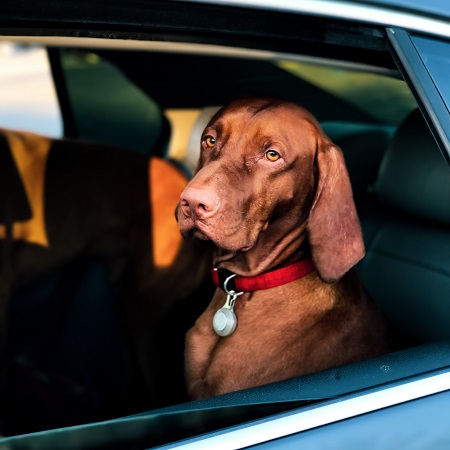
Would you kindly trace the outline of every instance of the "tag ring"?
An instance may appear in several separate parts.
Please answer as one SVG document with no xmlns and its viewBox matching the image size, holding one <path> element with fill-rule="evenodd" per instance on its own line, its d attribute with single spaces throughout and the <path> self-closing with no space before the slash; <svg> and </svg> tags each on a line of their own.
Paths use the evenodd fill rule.
<svg viewBox="0 0 450 450">
<path fill-rule="evenodd" d="M 233 274 L 231 275 L 225 279 L 223 286 L 224 291 L 230 296 L 235 297 L 236 297 L 241 295 L 245 293 L 243 291 L 239 292 L 237 292 L 233 290 L 228 290 L 228 289 L 227 285 L 230 280 L 236 276 L 236 274 Z"/>
</svg>

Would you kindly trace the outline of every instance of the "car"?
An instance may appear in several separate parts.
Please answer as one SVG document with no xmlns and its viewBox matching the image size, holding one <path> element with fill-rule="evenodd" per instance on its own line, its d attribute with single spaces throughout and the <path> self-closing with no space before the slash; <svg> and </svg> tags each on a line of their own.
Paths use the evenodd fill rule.
<svg viewBox="0 0 450 450">
<path fill-rule="evenodd" d="M 450 88 L 450 8 L 444 1 L 394 0 L 164 0 L 40 2 L 6 0 L 0 11 L 0 40 L 22 55 L 47 54 L 49 91 L 39 91 L 39 103 L 52 102 L 52 114 L 31 113 L 32 91 L 12 83 L 0 87 L 10 102 L 0 117 L 8 145 L 21 139 L 14 127 L 52 137 L 32 137 L 59 155 L 44 164 L 21 165 L 0 145 L 0 251 L 0 273 L 2 309 L 2 385 L 0 413 L 0 448 L 11 449 L 277 448 L 447 448 L 450 444 L 448 425 L 450 386 Z M 367 290 L 405 340 L 401 351 L 267 385 L 190 402 L 183 383 L 183 343 L 185 334 L 212 296 L 208 248 L 181 242 L 173 215 L 177 189 L 194 173 L 202 128 L 219 108 L 235 98 L 261 95 L 283 98 L 301 104 L 316 116 L 327 135 L 343 150 L 365 241 L 366 256 L 355 268 Z M 111 222 L 101 198 L 123 218 L 138 199 L 138 212 L 123 224 L 118 218 L 101 234 L 102 226 Z M 23 65 L 23 79 L 14 71 L 14 80 L 37 79 L 32 66 Z M 24 111 L 13 118 L 14 104 L 25 91 Z M 25 224 L 46 207 L 49 212 L 29 229 Z M 58 245 L 47 243 L 51 231 L 58 235 Z M 147 170 L 151 173 L 151 189 L 148 193 Z M 25 172 L 35 184 L 25 183 Z M 155 222 L 165 210 L 160 226 Z M 84 219 L 94 213 L 94 223 Z"/>
</svg>

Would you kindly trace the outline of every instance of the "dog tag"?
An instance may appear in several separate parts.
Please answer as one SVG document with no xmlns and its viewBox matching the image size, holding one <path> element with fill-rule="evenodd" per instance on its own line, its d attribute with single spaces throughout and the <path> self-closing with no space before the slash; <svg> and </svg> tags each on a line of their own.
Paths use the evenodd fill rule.
<svg viewBox="0 0 450 450">
<path fill-rule="evenodd" d="M 238 295 L 232 295 L 228 294 L 227 299 L 223 307 L 216 312 L 214 316 L 212 324 L 214 330 L 218 335 L 223 337 L 231 335 L 235 331 L 237 324 L 237 318 L 234 312 L 234 303 Z"/>
<path fill-rule="evenodd" d="M 224 285 L 224 289 L 227 294 L 227 298 L 224 306 L 215 313 L 212 324 L 214 330 L 218 335 L 223 337 L 231 335 L 235 330 L 237 326 L 237 318 L 234 312 L 234 305 L 236 300 L 238 296 L 242 295 L 245 292 L 236 292 L 233 290 L 229 290 L 227 286 L 229 281 L 236 276 L 236 274 L 232 274 L 225 280 Z"/>
</svg>

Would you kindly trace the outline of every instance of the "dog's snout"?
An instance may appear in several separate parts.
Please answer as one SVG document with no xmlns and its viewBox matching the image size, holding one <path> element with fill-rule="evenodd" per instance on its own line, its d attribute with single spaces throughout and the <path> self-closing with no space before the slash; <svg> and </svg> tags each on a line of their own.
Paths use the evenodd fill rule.
<svg viewBox="0 0 450 450">
<path fill-rule="evenodd" d="M 200 219 L 206 219 L 213 216 L 217 211 L 219 207 L 219 198 L 214 194 L 206 190 L 189 187 L 187 187 L 182 194 L 180 198 L 180 205 L 185 216 L 195 216 Z"/>
</svg>

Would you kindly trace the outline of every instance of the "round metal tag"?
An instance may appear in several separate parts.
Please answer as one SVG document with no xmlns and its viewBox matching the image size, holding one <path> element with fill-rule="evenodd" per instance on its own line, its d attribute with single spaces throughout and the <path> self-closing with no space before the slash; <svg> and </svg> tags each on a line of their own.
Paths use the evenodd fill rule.
<svg viewBox="0 0 450 450">
<path fill-rule="evenodd" d="M 214 330 L 218 335 L 223 337 L 231 335 L 235 331 L 237 324 L 237 318 L 234 312 L 230 308 L 223 307 L 216 312 L 214 316 L 212 325 Z"/>
</svg>

